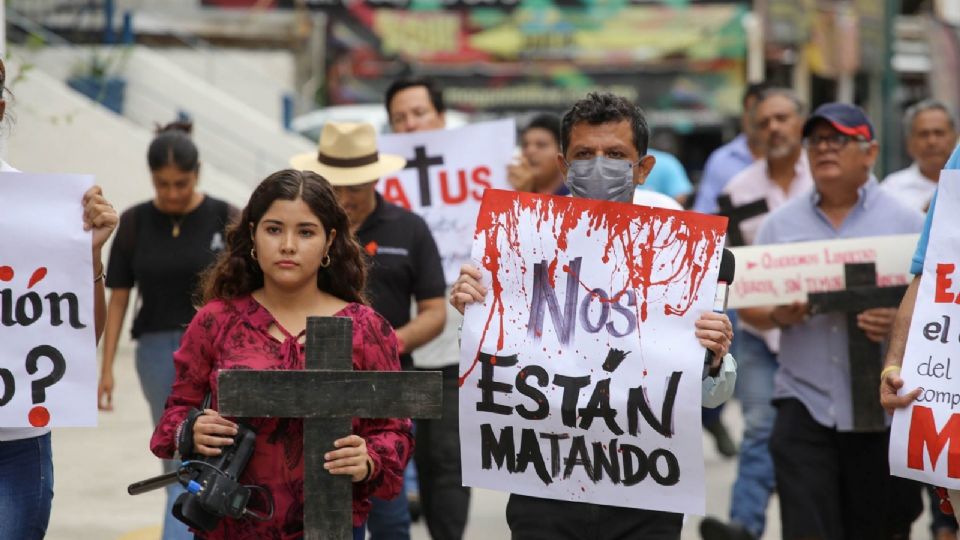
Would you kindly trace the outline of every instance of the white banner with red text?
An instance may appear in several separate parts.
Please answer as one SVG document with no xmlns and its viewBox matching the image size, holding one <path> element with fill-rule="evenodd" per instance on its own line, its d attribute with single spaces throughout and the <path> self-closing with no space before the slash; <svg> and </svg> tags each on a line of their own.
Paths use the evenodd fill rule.
<svg viewBox="0 0 960 540">
<path fill-rule="evenodd" d="M 960 239 L 960 171 L 942 171 L 936 204 L 922 275 L 914 308 L 901 373 L 904 384 L 901 394 L 920 387 L 920 395 L 911 405 L 895 412 L 891 429 L 889 456 L 891 474 L 950 489 L 960 489 L 960 370 Z"/>
<path fill-rule="evenodd" d="M 470 261 L 470 241 L 484 191 L 489 188 L 508 189 L 507 168 L 515 152 L 516 128 L 514 120 L 499 120 L 473 124 L 460 128 L 401 134 L 381 135 L 378 143 L 380 152 L 400 155 L 407 159 L 406 168 L 398 173 L 383 178 L 377 187 L 386 200 L 413 211 L 424 218 L 437 243 L 443 264 L 446 281 L 449 285 L 457 278 L 461 265 Z"/>
<path fill-rule="evenodd" d="M 795 301 L 806 302 L 808 293 L 845 290 L 844 265 L 848 263 L 864 263 L 871 262 L 876 264 L 878 286 L 906 285 L 911 279 L 909 269 L 918 234 L 781 244 L 761 245 L 730 248 L 736 258 L 735 280 L 731 287 L 728 306 L 734 308 L 791 304 Z"/>
</svg>

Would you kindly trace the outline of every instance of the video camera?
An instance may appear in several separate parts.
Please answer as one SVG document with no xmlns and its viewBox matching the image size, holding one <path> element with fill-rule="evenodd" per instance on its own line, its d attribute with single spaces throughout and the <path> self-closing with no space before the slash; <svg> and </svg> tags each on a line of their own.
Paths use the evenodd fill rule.
<svg viewBox="0 0 960 540">
<path fill-rule="evenodd" d="M 173 515 L 182 522 L 196 529 L 207 531 L 215 529 L 221 518 L 226 517 L 237 519 L 248 516 L 261 521 L 271 519 L 273 514 L 273 502 L 269 492 L 259 486 L 250 486 L 239 484 L 238 479 L 253 453 L 256 433 L 248 427 L 240 423 L 233 444 L 221 447 L 222 453 L 217 456 L 192 455 L 187 457 L 176 471 L 131 484 L 128 488 L 129 495 L 136 495 L 178 482 L 188 490 L 179 496 L 173 505 Z M 265 514 L 249 509 L 248 504 L 252 490 L 261 490 L 269 504 L 269 512 Z"/>
</svg>

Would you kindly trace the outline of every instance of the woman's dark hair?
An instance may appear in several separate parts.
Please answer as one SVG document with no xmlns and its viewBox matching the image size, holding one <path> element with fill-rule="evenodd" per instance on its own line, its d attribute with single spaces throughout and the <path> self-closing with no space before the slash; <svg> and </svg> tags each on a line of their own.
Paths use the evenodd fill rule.
<svg viewBox="0 0 960 540">
<path fill-rule="evenodd" d="M 158 125 L 155 136 L 148 149 L 147 157 L 150 170 L 157 171 L 169 165 L 175 165 L 179 170 L 184 172 L 197 171 L 199 167 L 199 153 L 190 136 L 192 129 L 192 123 L 188 121 L 176 121 L 163 126 Z"/>
<path fill-rule="evenodd" d="M 641 109 L 624 98 L 610 93 L 599 93 L 593 92 L 575 103 L 570 110 L 565 113 L 561 122 L 561 151 L 564 155 L 569 148 L 572 129 L 576 124 L 585 123 L 592 125 L 599 125 L 611 122 L 629 121 L 633 135 L 633 143 L 640 156 L 646 155 L 649 135 L 649 129 L 644 115 Z"/>
<path fill-rule="evenodd" d="M 250 256 L 254 245 L 250 229 L 255 230 L 263 216 L 276 200 L 292 201 L 302 199 L 318 219 L 327 235 L 333 230 L 337 232 L 329 250 L 330 265 L 318 271 L 317 285 L 319 289 L 348 302 L 367 303 L 364 293 L 366 278 L 366 268 L 359 245 L 349 228 L 348 218 L 328 181 L 314 172 L 285 169 L 270 175 L 254 190 L 238 221 L 227 229 L 226 249 L 221 252 L 215 265 L 206 271 L 201 280 L 202 304 L 214 299 L 231 299 L 250 294 L 264 285 L 264 278 L 258 263 Z"/>
</svg>

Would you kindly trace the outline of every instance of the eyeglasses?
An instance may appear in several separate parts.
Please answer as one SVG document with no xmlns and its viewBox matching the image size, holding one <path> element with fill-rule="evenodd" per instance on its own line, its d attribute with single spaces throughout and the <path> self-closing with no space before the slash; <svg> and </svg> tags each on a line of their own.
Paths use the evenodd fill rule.
<svg viewBox="0 0 960 540">
<path fill-rule="evenodd" d="M 828 135 L 816 135 L 803 138 L 803 146 L 807 149 L 818 149 L 824 143 L 826 148 L 833 151 L 840 150 L 846 146 L 849 142 L 854 141 L 861 143 L 866 143 L 867 141 L 861 137 L 857 136 L 855 137 L 840 133 L 835 133 Z"/>
</svg>

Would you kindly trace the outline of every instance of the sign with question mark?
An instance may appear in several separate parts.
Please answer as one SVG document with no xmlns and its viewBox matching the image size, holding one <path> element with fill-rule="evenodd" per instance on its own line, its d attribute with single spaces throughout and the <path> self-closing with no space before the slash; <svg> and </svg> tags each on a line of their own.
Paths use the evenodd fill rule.
<svg viewBox="0 0 960 540">
<path fill-rule="evenodd" d="M 83 231 L 82 195 L 93 185 L 93 177 L 85 175 L 37 174 L 2 172 L 0 176 L 0 428 L 25 427 L 95 426 L 97 418 L 96 403 L 96 348 L 94 332 L 93 274 L 90 231 Z"/>
</svg>

